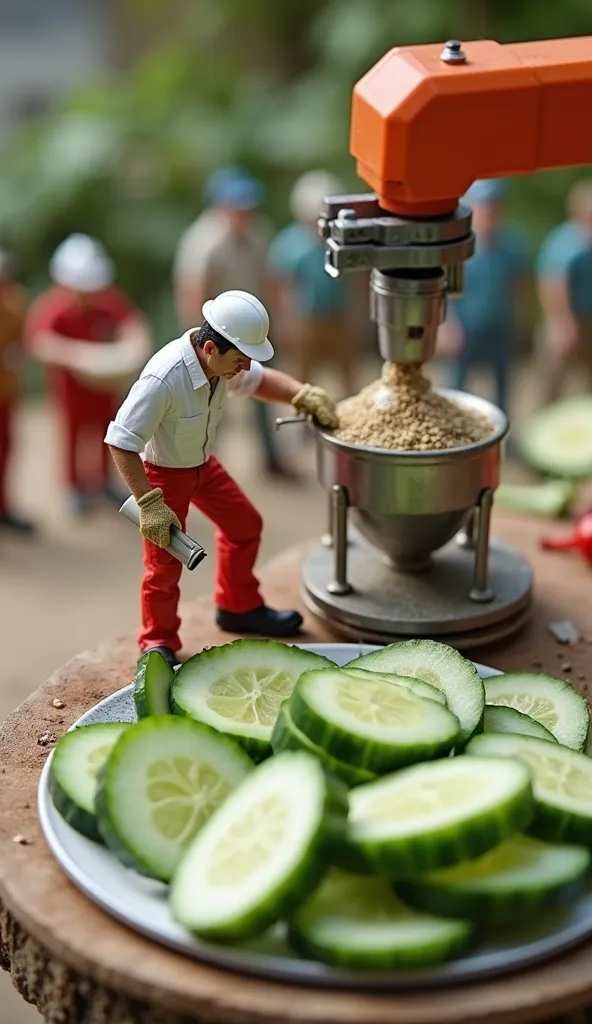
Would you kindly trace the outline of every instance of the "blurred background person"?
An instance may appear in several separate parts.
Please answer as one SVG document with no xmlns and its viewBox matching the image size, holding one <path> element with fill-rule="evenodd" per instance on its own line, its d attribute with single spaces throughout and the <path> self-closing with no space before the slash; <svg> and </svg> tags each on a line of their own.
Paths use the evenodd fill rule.
<svg viewBox="0 0 592 1024">
<path fill-rule="evenodd" d="M 120 389 L 108 373 L 106 381 L 101 381 L 100 365 L 95 376 L 92 366 L 105 346 L 127 337 L 134 341 L 139 363 L 148 358 L 151 350 L 150 336 L 141 313 L 114 283 L 114 265 L 101 243 L 87 235 L 73 234 L 60 244 L 51 257 L 49 272 L 54 285 L 34 302 L 28 314 L 26 331 L 31 350 L 49 369 L 50 390 L 60 416 L 63 433 L 65 480 L 68 488 L 71 511 L 78 516 L 87 510 L 89 495 L 99 492 L 118 505 L 122 502 L 122 493 L 112 482 L 112 463 L 103 441 L 108 424 L 114 416 L 120 399 Z M 92 346 L 102 347 L 95 354 Z"/>
<path fill-rule="evenodd" d="M 592 389 L 592 179 L 578 181 L 569 191 L 567 201 L 568 219 L 552 231 L 543 242 L 537 264 L 537 286 L 541 312 L 541 320 L 537 333 L 537 345 L 534 365 L 540 389 L 540 404 L 545 405 L 559 398 L 563 391 L 567 372 L 574 363 L 580 363 L 586 375 L 586 389 Z"/>
<path fill-rule="evenodd" d="M 205 187 L 206 208 L 181 237 L 175 257 L 173 277 L 177 317 L 183 330 L 199 325 L 203 321 L 202 308 L 204 302 L 227 290 L 237 289 L 253 293 L 266 305 L 266 261 L 272 231 L 270 223 L 261 211 L 264 195 L 263 185 L 241 168 L 229 166 L 220 169 L 211 176 Z M 268 474 L 287 478 L 294 476 L 281 457 L 271 409 L 263 403 L 252 401 L 264 460 L 264 469 Z"/>
<path fill-rule="evenodd" d="M 24 291 L 12 277 L 12 261 L 9 253 L 3 246 L 0 250 L 0 530 L 7 530 L 28 535 L 34 531 L 32 522 L 16 512 L 9 495 L 9 469 L 13 449 L 14 417 L 19 394 L 19 375 L 23 360 L 23 336 L 27 305 Z"/>
<path fill-rule="evenodd" d="M 336 176 L 322 170 L 311 170 L 302 175 L 294 185 L 290 198 L 293 221 L 276 235 L 270 248 L 268 262 L 272 308 L 280 324 L 281 333 L 292 350 L 298 379 L 317 379 L 319 366 L 327 367 L 339 381 L 343 397 L 354 394 L 359 353 L 350 324 L 350 283 L 344 278 L 331 278 L 325 270 L 325 242 L 318 234 L 317 221 L 323 201 L 327 196 L 344 194 L 344 185 Z"/>
<path fill-rule="evenodd" d="M 475 369 L 485 368 L 493 378 L 495 403 L 504 411 L 508 412 L 510 370 L 520 329 L 521 309 L 527 295 L 528 273 L 527 247 L 522 232 L 505 221 L 505 184 L 498 179 L 476 181 L 463 198 L 473 209 L 472 225 L 476 238 L 475 254 L 465 263 L 463 295 L 449 300 L 447 319 L 439 331 L 438 352 L 450 359 L 449 387 L 466 391 L 468 375 Z"/>
</svg>

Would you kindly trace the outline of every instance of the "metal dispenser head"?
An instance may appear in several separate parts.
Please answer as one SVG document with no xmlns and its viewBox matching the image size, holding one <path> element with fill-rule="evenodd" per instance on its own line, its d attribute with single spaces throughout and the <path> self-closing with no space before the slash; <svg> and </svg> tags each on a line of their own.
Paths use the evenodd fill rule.
<svg viewBox="0 0 592 1024">
<path fill-rule="evenodd" d="M 382 210 L 375 194 L 330 197 L 325 200 L 318 223 L 319 232 L 326 242 L 325 269 L 330 276 L 339 277 L 344 273 L 363 270 L 370 271 L 370 316 L 377 325 L 379 349 L 383 359 L 402 364 L 422 364 L 434 356 L 438 328 L 445 318 L 447 294 L 459 294 L 462 290 L 464 261 L 474 253 L 475 241 L 471 228 L 471 210 L 460 203 L 452 214 L 437 217 L 412 219 L 395 216 Z"/>
</svg>

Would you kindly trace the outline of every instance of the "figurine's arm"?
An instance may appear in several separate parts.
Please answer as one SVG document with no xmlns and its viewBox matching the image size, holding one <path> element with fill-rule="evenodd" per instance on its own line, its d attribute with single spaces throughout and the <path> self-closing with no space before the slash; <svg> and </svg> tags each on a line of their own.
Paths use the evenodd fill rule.
<svg viewBox="0 0 592 1024">
<path fill-rule="evenodd" d="M 334 401 L 324 389 L 300 381 L 280 371 L 264 367 L 260 384 L 253 395 L 260 400 L 269 402 L 290 404 L 298 411 L 315 418 L 321 425 L 335 429 L 338 425 L 338 418 Z"/>
<path fill-rule="evenodd" d="M 138 360 L 141 362 L 146 362 L 152 353 L 152 340 L 150 328 L 147 319 L 138 311 L 134 311 L 121 324 L 118 331 L 118 339 L 127 342 L 133 343 L 135 349 L 138 353 Z"/>
<path fill-rule="evenodd" d="M 150 376 L 145 376 L 136 381 L 112 422 L 108 426 L 105 439 L 118 470 L 136 500 L 153 489 L 148 480 L 140 455 L 146 444 L 154 434 L 168 410 L 171 400 L 167 387 L 160 379 Z"/>
</svg>

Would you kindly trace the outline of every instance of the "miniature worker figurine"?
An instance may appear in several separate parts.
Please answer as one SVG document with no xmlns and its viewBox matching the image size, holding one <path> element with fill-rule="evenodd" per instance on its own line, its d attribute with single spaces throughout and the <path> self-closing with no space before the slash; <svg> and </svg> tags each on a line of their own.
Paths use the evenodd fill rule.
<svg viewBox="0 0 592 1024">
<path fill-rule="evenodd" d="M 485 367 L 494 377 L 496 404 L 507 412 L 510 367 L 517 334 L 519 305 L 525 289 L 527 260 L 526 247 L 521 234 L 514 226 L 503 222 L 505 187 L 500 180 L 477 180 L 464 197 L 473 212 L 472 226 L 476 237 L 475 253 L 465 264 L 463 295 L 450 300 L 447 322 L 440 327 L 438 348 L 441 353 L 453 357 L 449 386 L 464 391 L 468 375 L 474 368 Z"/>
<path fill-rule="evenodd" d="M 542 320 L 538 330 L 534 364 L 535 374 L 541 390 L 539 402 L 545 405 L 559 398 L 563 389 L 567 372 L 571 365 L 579 361 L 585 373 L 587 387 L 592 388 L 592 179 L 579 181 L 571 190 L 568 197 L 569 219 L 552 231 L 544 242 L 538 258 L 537 273 L 538 294 L 542 313 Z"/>
<path fill-rule="evenodd" d="M 261 365 L 273 357 L 273 347 L 268 339 L 269 319 L 264 305 L 250 293 L 231 289 L 204 303 L 202 324 L 161 348 L 148 363 L 107 430 L 106 439 L 118 469 L 140 507 L 140 528 L 144 538 L 144 574 L 141 587 L 142 625 L 138 643 L 142 652 L 156 648 L 173 664 L 180 649 L 178 606 L 181 563 L 166 551 L 172 525 L 184 529 L 190 503 L 194 505 L 216 524 L 217 556 L 215 599 L 217 625 L 225 631 L 283 637 L 297 634 L 303 620 L 297 611 L 271 609 L 265 605 L 253 570 L 259 546 L 262 523 L 261 516 L 211 452 L 228 394 L 254 397 L 264 401 L 290 403 L 295 409 L 312 415 L 329 428 L 338 425 L 334 403 L 322 389 L 294 380 L 285 374 Z"/>
<path fill-rule="evenodd" d="M 10 255 L 2 248 L 0 254 L 0 531 L 8 530 L 21 534 L 31 534 L 34 529 L 33 524 L 14 510 L 8 495 L 8 474 L 13 446 L 13 431 L 14 415 L 18 398 L 18 379 L 23 357 L 22 345 L 26 312 L 26 301 L 23 289 L 12 279 Z"/>
<path fill-rule="evenodd" d="M 199 321 L 201 309 L 207 296 L 231 289 L 247 290 L 266 300 L 266 258 L 272 234 L 271 225 L 261 211 L 264 194 L 263 185 L 240 167 L 222 167 L 210 177 L 205 187 L 206 208 L 184 233 L 179 243 L 173 271 L 177 318 L 183 330 Z M 294 476 L 281 457 L 278 438 L 273 425 L 271 411 L 265 404 L 254 402 L 254 409 L 258 434 L 264 457 L 264 470 L 270 475 L 288 479 Z"/>
<path fill-rule="evenodd" d="M 290 204 L 294 220 L 275 237 L 270 248 L 268 266 L 274 313 L 282 318 L 284 329 L 290 336 L 299 376 L 304 380 L 310 379 L 322 364 L 328 365 L 339 377 L 344 396 L 349 396 L 356 390 L 355 383 L 357 356 L 349 323 L 348 287 L 345 279 L 333 279 L 325 270 L 325 245 L 318 232 L 317 223 L 323 200 L 329 196 L 344 193 L 343 184 L 334 176 L 324 171 L 313 170 L 305 173 L 297 181 L 291 193 Z"/>
<path fill-rule="evenodd" d="M 114 267 L 102 245 L 86 235 L 73 234 L 59 245 L 52 256 L 49 269 L 54 285 L 33 304 L 27 320 L 27 335 L 31 349 L 38 359 L 49 367 L 51 390 L 61 419 L 64 436 L 64 468 L 72 512 L 79 515 L 85 512 L 90 491 L 99 489 L 109 500 L 121 504 L 122 494 L 111 483 L 112 462 L 103 444 L 104 433 L 117 408 L 121 390 L 112 379 L 102 382 L 88 374 L 77 372 L 75 357 L 82 353 L 89 368 L 93 368 L 93 345 L 98 351 L 123 339 L 134 340 L 141 354 L 140 367 L 146 360 L 151 350 L 149 334 L 142 315 L 113 283 Z M 84 469 L 88 467 L 85 453 L 96 458 L 98 483 L 90 489 L 85 480 Z"/>
</svg>

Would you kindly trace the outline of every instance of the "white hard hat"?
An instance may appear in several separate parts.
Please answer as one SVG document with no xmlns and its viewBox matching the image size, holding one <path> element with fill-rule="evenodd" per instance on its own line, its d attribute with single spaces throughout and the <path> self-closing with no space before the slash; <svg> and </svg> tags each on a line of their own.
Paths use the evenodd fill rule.
<svg viewBox="0 0 592 1024">
<path fill-rule="evenodd" d="M 332 195 L 338 195 L 344 192 L 343 184 L 337 177 L 330 173 L 322 170 L 311 170 L 302 175 L 297 181 L 291 193 L 290 204 L 293 215 L 296 219 L 308 222 L 314 221 L 319 217 L 321 205 L 325 198 Z"/>
<path fill-rule="evenodd" d="M 269 329 L 269 318 L 265 308 L 258 298 L 247 292 L 239 290 L 227 290 L 212 300 L 206 301 L 202 307 L 202 312 L 205 319 L 220 335 L 229 341 L 241 352 L 249 358 L 262 362 L 269 360 L 274 354 L 274 349 L 267 336 Z"/>
<path fill-rule="evenodd" d="M 89 236 L 77 233 L 71 235 L 58 245 L 51 258 L 49 266 L 50 276 L 55 283 L 82 292 L 93 292 L 101 290 L 113 282 L 114 266 L 102 244 Z"/>
</svg>

